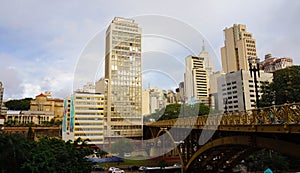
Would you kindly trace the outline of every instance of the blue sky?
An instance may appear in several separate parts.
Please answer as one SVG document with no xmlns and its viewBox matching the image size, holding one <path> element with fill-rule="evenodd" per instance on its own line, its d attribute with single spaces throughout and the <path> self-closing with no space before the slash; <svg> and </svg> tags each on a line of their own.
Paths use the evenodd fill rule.
<svg viewBox="0 0 300 173">
<path fill-rule="evenodd" d="M 224 40 L 223 31 L 224 27 L 230 27 L 235 23 L 247 24 L 247 30 L 252 33 L 257 43 L 258 56 L 262 59 L 266 53 L 271 53 L 276 57 L 290 57 L 294 59 L 294 64 L 300 64 L 299 33 L 300 1 L 270 0 L 261 1 L 255 0 L 233 0 L 219 1 L 215 0 L 205 1 L 198 0 L 178 1 L 167 0 L 139 1 L 134 0 L 118 1 L 88 1 L 28 0 L 24 1 L 16 0 L 0 1 L 0 78 L 5 88 L 4 98 L 14 98 L 33 97 L 41 92 L 48 90 L 52 91 L 55 97 L 64 98 L 71 94 L 73 90 L 88 81 L 93 81 L 103 76 L 104 36 L 105 31 L 111 20 L 116 16 L 135 18 L 143 29 L 143 52 L 144 86 L 156 86 L 163 89 L 174 89 L 183 78 L 184 66 L 184 58 L 190 54 L 200 52 L 203 38 L 205 40 L 206 46 L 213 58 L 215 69 L 221 70 L 220 49 L 223 45 Z M 156 23 L 149 19 L 155 19 L 160 15 L 162 20 L 168 18 L 167 22 Z M 191 29 L 183 32 L 179 27 Z"/>
</svg>

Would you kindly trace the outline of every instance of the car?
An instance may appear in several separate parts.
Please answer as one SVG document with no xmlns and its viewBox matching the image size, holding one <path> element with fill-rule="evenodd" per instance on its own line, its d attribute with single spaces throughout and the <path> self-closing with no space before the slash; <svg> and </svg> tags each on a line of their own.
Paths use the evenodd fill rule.
<svg viewBox="0 0 300 173">
<path fill-rule="evenodd" d="M 109 169 L 108 173 L 125 173 L 125 171 L 119 168 L 112 167 L 110 168 Z"/>
<path fill-rule="evenodd" d="M 97 165 L 94 165 L 93 167 L 93 171 L 105 171 L 105 168 Z"/>
<path fill-rule="evenodd" d="M 131 157 L 131 153 L 124 153 L 124 157 Z"/>
<path fill-rule="evenodd" d="M 130 165 L 129 167 L 128 165 L 128 170 L 132 171 L 139 170 L 139 166 L 134 165 Z"/>
</svg>

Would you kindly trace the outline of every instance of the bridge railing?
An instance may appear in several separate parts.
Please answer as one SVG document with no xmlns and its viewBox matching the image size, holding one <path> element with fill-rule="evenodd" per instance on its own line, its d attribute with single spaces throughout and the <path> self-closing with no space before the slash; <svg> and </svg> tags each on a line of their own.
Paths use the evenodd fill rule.
<svg viewBox="0 0 300 173">
<path fill-rule="evenodd" d="M 249 125 L 272 124 L 300 124 L 300 103 L 294 103 L 292 104 L 276 105 L 269 107 L 267 107 L 245 111 L 233 112 L 229 112 L 221 114 L 214 114 L 205 116 L 191 117 L 183 118 L 168 120 L 154 122 L 146 125 L 153 126 L 161 126 L 170 127 L 174 126 L 181 127 L 179 126 L 189 127 L 193 127 L 198 126 L 196 127 L 207 125 Z"/>
</svg>

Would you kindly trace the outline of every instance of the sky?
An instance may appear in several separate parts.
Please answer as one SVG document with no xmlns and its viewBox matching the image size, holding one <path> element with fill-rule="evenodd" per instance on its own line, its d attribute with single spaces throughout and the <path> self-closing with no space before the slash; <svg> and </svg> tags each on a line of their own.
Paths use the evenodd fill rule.
<svg viewBox="0 0 300 173">
<path fill-rule="evenodd" d="M 113 0 L 109 1 L 99 0 L 84 1 L 34 0 L 1 0 L 0 5 L 0 80 L 4 86 L 4 99 L 18 99 L 28 97 L 34 97 L 43 91 L 52 91 L 54 97 L 64 98 L 70 95 L 74 89 L 79 88 L 87 82 L 93 82 L 104 76 L 104 69 L 105 31 L 111 21 L 117 16 L 129 18 L 133 18 L 143 30 L 142 47 L 142 54 L 143 88 L 155 86 L 164 89 L 175 89 L 183 79 L 185 57 L 194 54 L 199 54 L 204 40 L 206 50 L 210 53 L 216 71 L 221 70 L 221 62 L 220 49 L 224 43 L 224 36 L 223 31 L 225 27 L 230 27 L 234 24 L 246 24 L 248 32 L 252 33 L 257 45 L 258 56 L 263 60 L 265 54 L 271 53 L 275 57 L 291 57 L 296 65 L 300 64 L 300 51 L 299 47 L 300 35 L 300 25 L 299 21 L 300 13 L 300 1 L 294 0 L 266 0 L 262 1 L 254 0 L 227 0 L 223 1 L 213 0 L 206 1 L 200 0 L 188 0 L 184 1 L 164 0 L 141 1 L 133 0 L 119 1 Z"/>
</svg>

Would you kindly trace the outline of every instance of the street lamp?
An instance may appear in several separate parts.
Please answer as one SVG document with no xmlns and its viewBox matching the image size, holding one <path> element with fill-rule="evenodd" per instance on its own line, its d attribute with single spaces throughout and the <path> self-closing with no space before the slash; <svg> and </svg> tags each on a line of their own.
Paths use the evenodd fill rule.
<svg viewBox="0 0 300 173">
<path fill-rule="evenodd" d="M 256 98 L 256 108 L 260 107 L 259 106 L 259 100 L 258 87 L 257 82 L 258 84 L 257 77 L 260 77 L 259 66 L 260 59 L 257 56 L 256 58 L 248 57 L 248 59 L 250 74 L 250 75 L 252 79 L 252 74 L 253 72 L 254 79 L 254 83 Z M 253 65 L 253 60 L 255 60 L 255 62 Z"/>
</svg>

